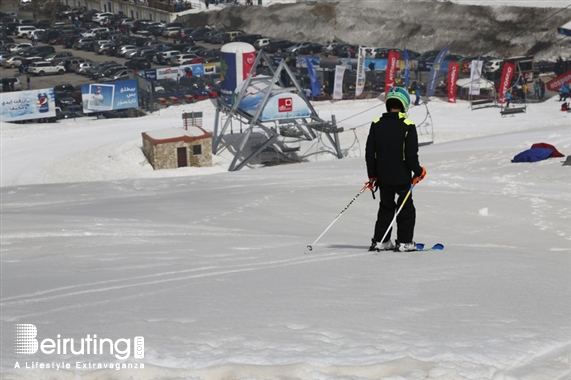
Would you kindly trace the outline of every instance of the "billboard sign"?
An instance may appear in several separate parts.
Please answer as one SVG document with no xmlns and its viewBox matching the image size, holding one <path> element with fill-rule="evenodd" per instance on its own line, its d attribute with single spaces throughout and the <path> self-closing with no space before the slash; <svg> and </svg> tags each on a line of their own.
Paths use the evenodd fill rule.
<svg viewBox="0 0 571 380">
<path fill-rule="evenodd" d="M 82 85 L 81 89 L 82 93 L 83 109 L 85 113 L 89 113 L 101 111 L 107 111 L 139 107 L 138 94 L 138 84 L 136 80 L 127 80 L 118 82 L 98 84 L 88 84 Z"/>
<path fill-rule="evenodd" d="M 55 104 L 55 97 L 53 88 L 48 89 L 43 89 L 26 91 L 12 92 L 3 92 L 1 97 L 0 120 L 8 122 L 13 121 L 36 119 L 52 117 L 56 117 Z"/>
</svg>

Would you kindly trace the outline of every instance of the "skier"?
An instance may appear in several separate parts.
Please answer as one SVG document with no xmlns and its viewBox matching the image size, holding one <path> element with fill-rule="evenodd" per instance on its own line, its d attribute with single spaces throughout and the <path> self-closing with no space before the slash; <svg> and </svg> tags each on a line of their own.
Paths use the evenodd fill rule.
<svg viewBox="0 0 571 380">
<path fill-rule="evenodd" d="M 413 240 L 416 212 L 412 198 L 412 194 L 408 194 L 412 184 L 416 184 L 424 178 L 427 170 L 419 164 L 418 153 L 418 137 L 415 124 L 405 116 L 410 104 L 410 96 L 404 88 L 395 87 L 390 89 L 386 97 L 386 107 L 388 112 L 372 122 L 366 144 L 365 158 L 369 180 L 369 186 L 373 191 L 378 186 L 380 193 L 380 203 L 371 246 L 368 251 L 393 250 L 402 250 L 407 251 L 416 250 L 416 245 Z M 391 240 L 391 231 L 387 231 L 396 212 L 406 198 L 406 201 L 396 219 L 397 225 L 397 235 L 396 246 Z M 381 242 L 386 231 L 386 238 Z M 395 204 L 395 196 L 399 197 Z"/>
</svg>

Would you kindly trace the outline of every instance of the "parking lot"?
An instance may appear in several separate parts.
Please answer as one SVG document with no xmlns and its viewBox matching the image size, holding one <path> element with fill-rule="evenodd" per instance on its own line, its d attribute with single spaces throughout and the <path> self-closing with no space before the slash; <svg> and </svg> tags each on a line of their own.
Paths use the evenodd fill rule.
<svg viewBox="0 0 571 380">
<path fill-rule="evenodd" d="M 71 84 L 75 87 L 94 82 L 95 81 L 87 77 L 72 73 L 67 73 L 63 75 L 48 75 L 41 77 L 32 75 L 30 79 L 31 89 L 51 88 L 61 83 Z M 65 51 L 72 52 L 73 56 L 81 58 L 86 58 L 96 62 L 114 61 L 120 64 L 127 62 L 126 58 L 103 55 L 99 55 L 93 52 L 81 50 L 67 49 L 62 46 L 55 46 L 56 52 Z M 9 77 L 19 74 L 18 69 L 6 68 L 0 65 L 0 77 Z M 24 74 L 19 77 L 22 84 L 22 89 L 26 89 L 26 75 Z M 199 44 L 208 48 L 218 48 L 220 46 L 203 43 Z M 21 43 L 28 42 L 30 40 L 13 38 L 16 43 Z M 160 67 L 168 67 L 165 65 L 158 65 L 153 62 L 153 68 Z M 47 44 L 38 43 L 38 46 Z"/>
</svg>

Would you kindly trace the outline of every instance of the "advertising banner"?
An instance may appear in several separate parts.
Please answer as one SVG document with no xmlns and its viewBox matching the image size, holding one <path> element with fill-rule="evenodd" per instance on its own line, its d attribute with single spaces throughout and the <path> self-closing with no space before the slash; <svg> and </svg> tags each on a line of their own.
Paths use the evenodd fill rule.
<svg viewBox="0 0 571 380">
<path fill-rule="evenodd" d="M 427 83 L 427 87 L 426 96 L 434 96 L 435 91 L 437 83 L 436 84 L 437 75 L 441 69 L 442 64 L 445 58 L 448 53 L 450 46 L 446 45 L 438 54 L 435 59 L 432 67 L 429 74 L 429 78 Z"/>
<path fill-rule="evenodd" d="M 333 98 L 334 100 L 338 100 L 343 98 L 343 85 L 344 71 L 345 73 L 346 66 L 342 65 L 336 65 L 333 93 L 332 99 Z"/>
<path fill-rule="evenodd" d="M 511 85 L 512 80 L 515 70 L 515 65 L 511 63 L 505 62 L 504 67 L 501 78 L 499 88 L 498 101 L 501 105 L 506 102 L 506 95 Z"/>
<path fill-rule="evenodd" d="M 399 57 L 399 53 L 395 51 L 390 51 L 388 56 L 388 60 L 386 72 L 385 77 L 385 96 L 391 88 L 394 87 L 395 83 L 396 71 Z"/>
<path fill-rule="evenodd" d="M 550 91 L 559 91 L 561 88 L 562 84 L 571 82 L 571 70 L 568 71 L 553 79 L 546 83 L 546 88 Z"/>
<path fill-rule="evenodd" d="M 277 87 L 275 93 L 271 93 L 268 101 L 262 111 L 260 116 L 260 120 L 265 121 L 279 119 L 293 118 L 310 116 L 310 111 L 305 101 L 298 94 L 287 92 L 281 92 Z M 253 116 L 260 107 L 267 92 L 272 90 L 269 87 L 269 82 L 256 82 L 255 84 L 251 84 L 246 90 L 243 97 L 238 106 L 239 109 Z M 236 89 L 236 93 L 239 93 L 245 82 L 241 82 Z"/>
<path fill-rule="evenodd" d="M 309 77 L 311 84 L 312 96 L 317 96 L 321 94 L 321 88 L 320 84 L 319 79 L 315 70 L 309 57 L 306 57 L 306 64 L 308 69 Z"/>
<path fill-rule="evenodd" d="M 93 112 L 115 110 L 130 108 L 134 108 L 139 106 L 138 95 L 138 85 L 136 80 L 128 80 L 119 82 L 96 84 L 88 84 L 82 85 L 81 89 L 82 93 L 83 109 L 85 113 L 89 113 Z"/>
<path fill-rule="evenodd" d="M 387 69 L 387 65 L 388 59 L 375 59 L 367 58 L 366 57 L 365 62 L 366 67 L 372 67 L 370 62 L 373 62 L 374 66 L 374 70 L 381 71 L 383 71 Z"/>
<path fill-rule="evenodd" d="M 408 51 L 405 47 L 404 52 L 404 68 L 405 78 L 404 80 L 405 88 L 409 88 L 410 70 L 409 59 L 408 52 Z"/>
<path fill-rule="evenodd" d="M 221 50 L 221 58 L 220 62 L 221 72 L 221 91 L 223 95 L 227 97 L 232 96 L 236 87 L 246 79 L 256 59 L 256 52 L 247 52 L 225 51 Z"/>
<path fill-rule="evenodd" d="M 55 104 L 55 97 L 53 88 L 49 89 L 44 89 L 27 91 L 11 92 L 3 92 L 1 98 L 0 120 L 8 122 L 13 121 L 26 120 L 53 117 L 56 117 Z"/>
<path fill-rule="evenodd" d="M 178 67 L 170 67 L 166 68 L 162 68 L 156 69 L 156 79 L 158 80 L 167 79 L 171 79 L 175 80 L 180 77 L 184 75 L 184 72 Z"/>
<path fill-rule="evenodd" d="M 138 73 L 138 75 L 143 77 L 149 80 L 153 81 L 157 80 L 157 70 L 155 69 L 149 69 L 145 70 L 140 70 Z"/>
<path fill-rule="evenodd" d="M 355 96 L 361 95 L 365 86 L 366 77 L 365 76 L 365 50 L 359 46 L 358 55 L 358 60 L 357 64 L 356 77 Z"/>
<path fill-rule="evenodd" d="M 483 65 L 483 61 L 476 60 L 472 60 L 471 67 L 471 73 L 470 80 L 471 80 L 469 92 L 470 95 L 480 95 L 480 83 Z"/>
<path fill-rule="evenodd" d="M 456 103 L 457 82 L 459 74 L 460 69 L 460 65 L 456 62 L 451 62 L 449 66 L 448 76 L 447 81 L 448 102 L 452 103 Z"/>
</svg>

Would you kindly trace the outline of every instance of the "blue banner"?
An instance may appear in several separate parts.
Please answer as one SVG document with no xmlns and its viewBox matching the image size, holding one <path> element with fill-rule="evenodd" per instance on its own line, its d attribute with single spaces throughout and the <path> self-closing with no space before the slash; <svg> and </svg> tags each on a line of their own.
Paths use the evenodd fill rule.
<svg viewBox="0 0 571 380">
<path fill-rule="evenodd" d="M 0 120 L 8 122 L 13 121 L 45 118 L 56 116 L 55 105 L 55 101 L 54 88 L 46 89 L 12 92 L 3 92 L 1 96 Z"/>
<path fill-rule="evenodd" d="M 82 93 L 83 109 L 85 113 L 123 109 L 130 108 L 134 108 L 139 106 L 138 97 L 138 84 L 136 80 L 129 80 L 125 81 L 82 85 L 81 89 Z"/>
<path fill-rule="evenodd" d="M 387 68 L 388 59 L 378 59 L 366 58 L 365 61 L 365 66 L 369 68 L 371 67 L 371 62 L 373 62 L 374 66 L 374 70 L 381 71 L 385 71 Z"/>
<path fill-rule="evenodd" d="M 408 89 L 409 87 L 410 69 L 409 64 L 409 60 L 408 51 L 405 47 L 404 49 L 404 53 L 405 77 L 405 88 Z"/>
<path fill-rule="evenodd" d="M 310 80 L 311 84 L 312 96 L 317 96 L 321 94 L 321 88 L 320 84 L 319 79 L 311 61 L 308 56 L 307 58 L 306 56 L 306 62 L 308 70 Z"/>
<path fill-rule="evenodd" d="M 436 82 L 436 78 L 438 73 L 445 58 L 448 53 L 450 46 L 446 45 L 438 54 L 434 61 L 430 72 L 429 77 L 427 84 L 427 89 L 426 96 L 430 97 L 434 95 L 436 88 L 437 83 Z"/>
</svg>

